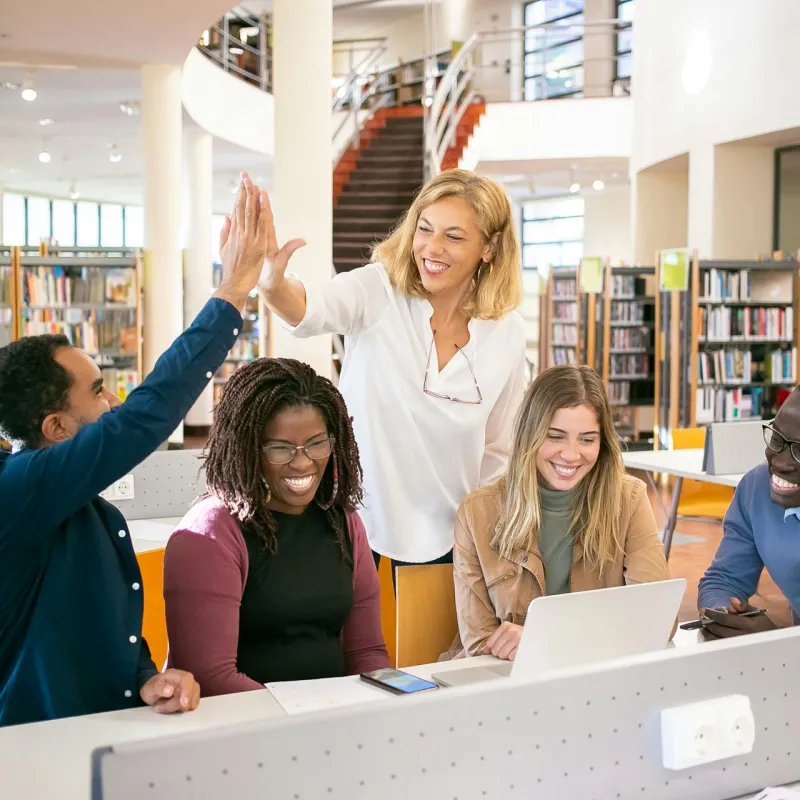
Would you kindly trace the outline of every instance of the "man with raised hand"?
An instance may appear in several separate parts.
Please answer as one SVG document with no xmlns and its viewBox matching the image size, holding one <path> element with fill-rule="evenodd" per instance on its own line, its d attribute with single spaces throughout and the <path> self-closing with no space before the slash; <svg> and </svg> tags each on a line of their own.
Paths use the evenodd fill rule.
<svg viewBox="0 0 800 800">
<path fill-rule="evenodd" d="M 265 195 L 244 174 L 233 213 L 224 225 L 221 254 L 223 274 L 220 286 L 191 325 L 160 358 L 148 378 L 122 403 L 103 386 L 102 374 L 93 360 L 62 336 L 29 336 L 0 349 L 0 433 L 15 445 L 13 454 L 0 453 L 0 726 L 123 709 L 145 704 L 164 714 L 197 708 L 201 691 L 191 674 L 171 668 L 160 674 L 141 635 L 143 611 L 142 579 L 124 515 L 98 495 L 156 450 L 178 426 L 229 352 L 242 328 L 241 312 L 249 292 L 256 286 L 265 257 L 269 211 Z"/>
</svg>

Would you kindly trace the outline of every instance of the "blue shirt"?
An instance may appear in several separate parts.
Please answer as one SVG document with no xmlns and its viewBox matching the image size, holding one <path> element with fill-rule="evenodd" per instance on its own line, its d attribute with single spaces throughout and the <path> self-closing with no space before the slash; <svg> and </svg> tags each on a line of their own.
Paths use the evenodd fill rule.
<svg viewBox="0 0 800 800">
<path fill-rule="evenodd" d="M 179 425 L 233 345 L 243 322 L 240 315 L 228 302 L 212 298 L 191 325 L 158 361 L 150 376 L 129 397 L 126 402 L 84 427 L 70 440 L 42 449 L 0 454 L 0 726 L 123 709 L 140 705 L 139 689 L 156 672 L 146 642 L 141 638 L 143 603 L 140 572 L 124 516 L 97 495 L 152 453 Z"/>
<path fill-rule="evenodd" d="M 770 478 L 768 464 L 762 463 L 744 476 L 736 489 L 732 502 L 723 520 L 723 537 L 712 563 L 699 583 L 698 605 L 702 608 L 728 607 L 733 596 L 745 602 L 755 594 L 762 571 L 766 567 L 775 583 L 786 597 L 795 614 L 800 610 L 800 519 L 797 515 L 798 509 L 786 509 L 772 502 L 770 494 Z"/>
</svg>

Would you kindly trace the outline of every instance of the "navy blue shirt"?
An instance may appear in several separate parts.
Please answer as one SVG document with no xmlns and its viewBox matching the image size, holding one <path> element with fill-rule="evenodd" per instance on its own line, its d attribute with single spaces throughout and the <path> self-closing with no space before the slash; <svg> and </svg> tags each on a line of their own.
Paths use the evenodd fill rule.
<svg viewBox="0 0 800 800">
<path fill-rule="evenodd" d="M 795 615 L 800 611 L 800 520 L 792 509 L 785 509 L 772 501 L 770 491 L 770 477 L 768 465 L 763 463 L 744 475 L 736 489 L 733 500 L 725 515 L 723 523 L 723 537 L 712 563 L 700 581 L 698 604 L 700 608 L 728 607 L 733 597 L 746 602 L 757 592 L 758 583 L 765 566 L 776 584 L 787 599 Z"/>
<path fill-rule="evenodd" d="M 155 451 L 179 425 L 233 345 L 243 322 L 238 311 L 224 300 L 210 299 L 190 328 L 175 341 L 140 387 L 131 393 L 126 402 L 84 427 L 70 440 L 42 449 L 0 454 L 0 726 L 123 709 L 140 705 L 139 688 L 157 672 L 141 634 L 143 611 L 141 576 L 125 519 L 117 509 L 97 495 Z"/>
</svg>

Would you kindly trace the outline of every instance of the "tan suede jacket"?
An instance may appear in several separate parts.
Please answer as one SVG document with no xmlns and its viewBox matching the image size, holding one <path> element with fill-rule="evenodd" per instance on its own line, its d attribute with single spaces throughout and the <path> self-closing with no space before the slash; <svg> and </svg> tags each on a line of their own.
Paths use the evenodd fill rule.
<svg viewBox="0 0 800 800">
<path fill-rule="evenodd" d="M 502 480 L 471 493 L 460 505 L 455 530 L 454 563 L 455 592 L 460 638 L 467 655 L 479 655 L 486 640 L 503 621 L 523 625 L 530 602 L 546 593 L 544 565 L 538 549 L 515 552 L 510 559 L 504 559 L 491 544 L 499 520 L 504 484 Z M 625 534 L 624 553 L 602 574 L 584 564 L 580 545 L 574 547 L 570 586 L 573 592 L 669 579 L 669 572 L 644 481 L 625 474 L 620 507 L 621 527 Z M 448 657 L 455 657 L 458 651 L 457 644 Z"/>
</svg>

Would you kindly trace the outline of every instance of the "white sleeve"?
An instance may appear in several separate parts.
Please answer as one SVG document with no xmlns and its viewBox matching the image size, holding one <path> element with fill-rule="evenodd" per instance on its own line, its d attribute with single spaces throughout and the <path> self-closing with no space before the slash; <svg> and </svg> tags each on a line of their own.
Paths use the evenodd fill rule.
<svg viewBox="0 0 800 800">
<path fill-rule="evenodd" d="M 367 330 L 378 322 L 385 312 L 389 302 L 389 285 L 383 266 L 379 264 L 372 264 L 336 275 L 332 280 L 315 282 L 304 286 L 306 294 L 306 312 L 304 318 L 296 327 L 286 326 L 297 338 L 307 338 L 326 333 L 355 336 Z"/>
<path fill-rule="evenodd" d="M 491 484 L 506 472 L 512 446 L 513 432 L 516 418 L 525 394 L 526 351 L 524 324 L 513 326 L 514 336 L 519 331 L 519 340 L 514 342 L 510 350 L 513 354 L 513 366 L 506 383 L 488 417 L 486 427 L 484 452 L 481 464 L 479 486 Z"/>
</svg>

